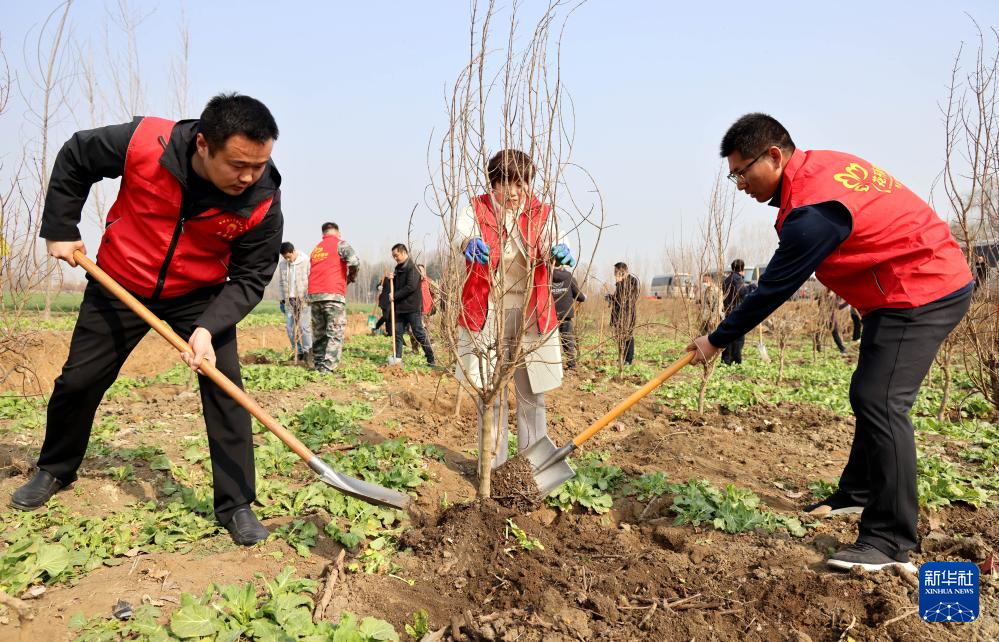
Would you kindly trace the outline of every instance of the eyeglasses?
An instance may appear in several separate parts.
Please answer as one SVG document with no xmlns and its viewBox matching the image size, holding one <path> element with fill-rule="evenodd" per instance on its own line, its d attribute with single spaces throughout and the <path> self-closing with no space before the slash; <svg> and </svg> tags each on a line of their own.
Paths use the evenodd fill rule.
<svg viewBox="0 0 999 642">
<path fill-rule="evenodd" d="M 731 172 L 727 176 L 727 178 L 737 185 L 746 180 L 745 179 L 745 173 L 761 158 L 768 153 L 770 147 L 768 147 L 744 167 L 740 170 Z"/>
</svg>

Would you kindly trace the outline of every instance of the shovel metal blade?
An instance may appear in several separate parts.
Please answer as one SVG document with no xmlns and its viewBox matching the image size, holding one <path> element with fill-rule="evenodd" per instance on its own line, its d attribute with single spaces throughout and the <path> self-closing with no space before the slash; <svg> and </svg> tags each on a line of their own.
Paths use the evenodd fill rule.
<svg viewBox="0 0 999 642">
<path fill-rule="evenodd" d="M 575 471 L 566 461 L 562 460 L 557 463 L 554 463 L 545 469 L 533 475 L 540 491 L 541 497 L 546 497 L 562 485 L 568 481 L 575 477 Z"/>
<path fill-rule="evenodd" d="M 542 497 L 546 497 L 560 486 L 574 477 L 576 471 L 563 459 L 552 461 L 560 449 L 546 435 L 520 453 L 519 456 L 525 457 L 531 465 L 535 482 L 538 487 Z M 538 469 L 545 465 L 543 470 Z"/>
<path fill-rule="evenodd" d="M 407 509 L 411 500 L 410 496 L 384 487 L 337 472 L 317 456 L 309 461 L 309 466 L 321 475 L 321 480 L 344 494 L 351 496 L 371 504 L 389 507 L 403 510 Z"/>
</svg>

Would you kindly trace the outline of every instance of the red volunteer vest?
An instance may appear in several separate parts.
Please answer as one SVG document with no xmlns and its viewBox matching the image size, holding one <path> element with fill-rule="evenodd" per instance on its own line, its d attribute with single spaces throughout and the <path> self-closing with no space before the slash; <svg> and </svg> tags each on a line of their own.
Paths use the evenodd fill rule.
<svg viewBox="0 0 999 642">
<path fill-rule="evenodd" d="M 107 222 L 98 253 L 98 263 L 104 270 L 129 291 L 140 296 L 170 298 L 180 296 L 200 288 L 223 283 L 227 278 L 232 242 L 260 223 L 269 209 L 273 199 L 269 197 L 253 208 L 250 218 L 214 207 L 182 222 L 180 218 L 182 191 L 180 183 L 159 161 L 165 149 L 158 139 L 169 140 L 175 122 L 148 116 L 140 122 L 130 141 L 118 195 L 107 216 Z M 167 263 L 162 283 L 158 283 L 165 263 Z"/>
<path fill-rule="evenodd" d="M 929 303 L 958 290 L 973 280 L 963 254 L 947 226 L 925 202 L 880 168 L 860 158 L 840 152 L 795 150 L 784 170 L 776 228 L 778 232 L 791 210 L 806 205 L 835 201 L 845 206 L 851 214 L 853 225 L 850 235 L 816 270 L 816 278 L 859 310 L 862 315 L 879 308 L 913 308 Z"/>
<path fill-rule="evenodd" d="M 433 307 L 433 300 L 428 277 L 423 277 L 421 280 L 422 304 L 422 313 L 424 316 L 429 315 Z"/>
<path fill-rule="evenodd" d="M 498 268 L 501 253 L 500 228 L 497 224 L 491 197 L 487 194 L 478 197 L 472 202 L 482 239 L 491 250 L 489 265 L 484 265 L 466 260 L 467 275 L 461 294 L 462 309 L 458 318 L 458 325 L 476 333 L 484 326 L 489 304 L 489 296 L 493 272 Z M 528 294 L 527 309 L 529 314 L 537 314 L 539 332 L 543 334 L 553 331 L 558 323 L 550 288 L 550 279 L 547 252 L 551 249 L 542 247 L 541 236 L 551 214 L 550 208 L 532 196 L 529 205 L 517 218 L 521 234 L 528 246 L 528 260 L 534 263 L 533 286 Z"/>
<path fill-rule="evenodd" d="M 310 256 L 311 264 L 308 292 L 310 294 L 337 294 L 345 296 L 347 285 L 346 279 L 347 271 L 347 262 L 342 259 L 338 252 L 341 237 L 333 235 L 325 237 L 312 251 Z"/>
</svg>

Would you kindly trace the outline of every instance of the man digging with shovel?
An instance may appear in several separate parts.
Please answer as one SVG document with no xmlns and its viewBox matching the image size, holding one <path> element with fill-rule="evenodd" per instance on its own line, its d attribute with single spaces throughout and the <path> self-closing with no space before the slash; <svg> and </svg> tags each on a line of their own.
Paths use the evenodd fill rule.
<svg viewBox="0 0 999 642">
<path fill-rule="evenodd" d="M 50 255 L 76 266 L 75 251 L 85 251 L 77 225 L 91 186 L 103 178 L 122 177 L 120 191 L 110 211 L 98 254 L 99 266 L 190 343 L 182 358 L 195 371 L 208 362 L 241 387 L 235 325 L 258 304 L 276 267 L 283 226 L 280 202 L 280 176 L 269 157 L 279 129 L 266 106 L 251 97 L 222 93 L 211 99 L 198 120 L 174 121 L 140 116 L 130 123 L 77 132 L 58 153 L 51 176 L 40 229 Z M 144 320 L 92 279 L 84 293 L 67 360 L 49 401 L 45 438 L 34 477 L 12 494 L 11 505 L 24 511 L 40 508 L 58 491 L 72 483 L 85 454 L 96 409 L 129 354 L 150 328 Z M 198 380 L 211 456 L 216 517 L 238 544 L 251 545 L 269 537 L 249 506 L 256 496 L 250 413 L 203 375 Z"/>
<path fill-rule="evenodd" d="M 854 441 L 836 493 L 804 510 L 816 516 L 861 512 L 858 541 L 827 560 L 831 568 L 879 570 L 898 565 L 915 572 L 907 554 L 917 543 L 916 453 L 913 427 L 908 414 L 940 345 L 969 308 L 973 281 L 968 265 L 947 226 L 925 202 L 877 166 L 855 156 L 833 151 L 803 151 L 796 148 L 787 130 L 771 116 L 756 113 L 743 116 L 724 134 L 720 156 L 727 158 L 731 172 L 727 177 L 753 199 L 778 208 L 776 227 L 780 243 L 756 289 L 711 334 L 698 337 L 688 347 L 696 363 L 710 361 L 720 350 L 758 325 L 801 287 L 811 274 L 863 314 L 863 326 L 858 363 L 851 382 L 850 399 L 856 418 Z"/>
</svg>

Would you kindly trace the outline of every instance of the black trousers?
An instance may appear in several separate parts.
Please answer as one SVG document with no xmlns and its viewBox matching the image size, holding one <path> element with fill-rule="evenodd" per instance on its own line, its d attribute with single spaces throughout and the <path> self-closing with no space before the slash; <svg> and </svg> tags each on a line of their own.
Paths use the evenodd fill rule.
<svg viewBox="0 0 999 642">
<path fill-rule="evenodd" d="M 922 382 L 930 368 L 940 345 L 967 312 L 972 295 L 968 294 L 910 309 L 885 309 L 873 311 L 864 317 L 858 364 L 851 381 L 850 399 L 856 418 L 855 433 L 849 459 L 839 481 L 840 490 L 865 508 L 860 521 L 858 541 L 872 545 L 887 555 L 897 556 L 916 547 L 918 506 L 916 478 L 916 451 L 913 426 L 908 416 Z"/>
<path fill-rule="evenodd" d="M 404 347 L 404 340 L 408 326 L 423 349 L 428 364 L 433 365 L 435 362 L 434 354 L 426 331 L 423 325 L 422 312 L 401 313 L 396 312 L 395 319 L 395 356 L 401 359 Z"/>
<path fill-rule="evenodd" d="M 570 318 L 562 319 L 559 324 L 559 328 L 562 351 L 566 358 L 566 365 L 570 368 L 575 367 L 576 361 L 576 341 L 574 333 L 573 320 L 570 316 Z"/>
<path fill-rule="evenodd" d="M 66 484 L 72 482 L 85 455 L 95 414 L 103 395 L 116 378 L 126 358 L 149 330 L 149 326 L 116 298 L 92 281 L 86 288 L 64 368 L 57 379 L 48 405 L 46 432 L 37 466 Z M 228 523 L 234 510 L 255 500 L 255 473 L 250 414 L 207 378 L 198 376 L 212 464 L 215 514 L 221 523 Z M 167 300 L 143 301 L 152 312 L 165 321 L 186 341 L 194 330 L 194 323 L 218 292 L 218 287 Z M 213 336 L 217 368 L 242 388 L 234 327 Z"/>
<path fill-rule="evenodd" d="M 745 336 L 742 336 L 725 346 L 722 356 L 722 362 L 729 365 L 742 363 L 742 352 L 745 342 Z"/>
<path fill-rule="evenodd" d="M 621 343 L 619 345 L 619 350 L 623 351 L 624 360 L 624 364 L 628 365 L 632 364 L 634 357 L 635 344 L 633 335 L 621 339 Z"/>
</svg>

